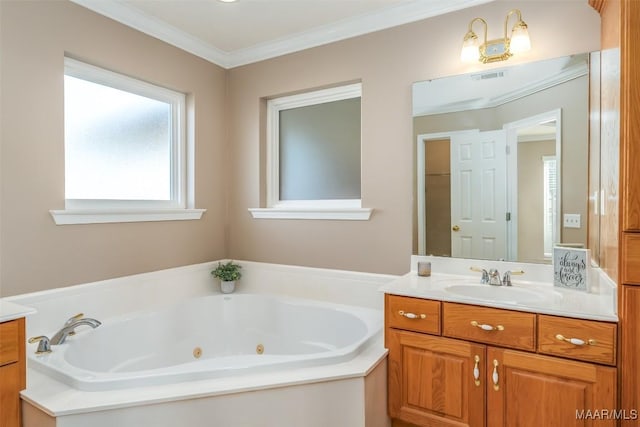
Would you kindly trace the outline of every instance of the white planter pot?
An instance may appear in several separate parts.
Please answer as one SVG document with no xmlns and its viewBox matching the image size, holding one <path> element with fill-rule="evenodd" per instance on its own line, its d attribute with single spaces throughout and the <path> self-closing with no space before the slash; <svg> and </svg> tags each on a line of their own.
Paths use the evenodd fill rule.
<svg viewBox="0 0 640 427">
<path fill-rule="evenodd" d="M 220 282 L 221 288 L 221 292 L 226 294 L 231 293 L 234 291 L 235 287 L 235 281 L 222 281 Z"/>
</svg>

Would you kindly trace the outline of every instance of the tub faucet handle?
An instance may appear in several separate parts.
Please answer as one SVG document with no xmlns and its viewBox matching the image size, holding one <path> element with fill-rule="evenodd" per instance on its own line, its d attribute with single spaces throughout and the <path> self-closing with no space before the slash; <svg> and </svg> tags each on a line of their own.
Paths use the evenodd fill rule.
<svg viewBox="0 0 640 427">
<path fill-rule="evenodd" d="M 65 323 L 63 327 L 66 327 L 72 324 L 78 320 L 84 317 L 84 313 L 79 313 L 69 318 Z M 71 331 L 68 335 L 73 336 L 71 335 L 75 335 L 75 331 Z"/>
<path fill-rule="evenodd" d="M 79 313 L 71 317 L 66 321 L 64 326 L 67 326 L 84 317 L 84 313 Z"/>
<path fill-rule="evenodd" d="M 35 352 L 37 354 L 44 354 L 49 353 L 52 351 L 50 345 L 49 338 L 46 336 L 35 336 L 37 337 L 33 337 L 29 338 L 28 342 L 31 344 L 37 342 L 39 342 L 37 349 Z"/>
</svg>

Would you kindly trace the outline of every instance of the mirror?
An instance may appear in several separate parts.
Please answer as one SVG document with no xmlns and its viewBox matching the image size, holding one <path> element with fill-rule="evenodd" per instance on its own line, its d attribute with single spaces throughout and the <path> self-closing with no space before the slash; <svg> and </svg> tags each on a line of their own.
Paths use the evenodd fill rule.
<svg viewBox="0 0 640 427">
<path fill-rule="evenodd" d="M 587 247 L 589 86 L 589 53 L 420 82 L 413 84 L 413 117 L 415 149 L 414 250 L 415 254 L 542 263 L 551 263 L 553 245 Z"/>
</svg>

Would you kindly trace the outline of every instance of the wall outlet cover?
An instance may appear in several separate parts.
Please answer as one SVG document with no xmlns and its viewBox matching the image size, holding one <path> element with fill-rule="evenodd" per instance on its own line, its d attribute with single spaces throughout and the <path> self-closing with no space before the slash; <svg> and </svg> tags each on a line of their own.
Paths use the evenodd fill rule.
<svg viewBox="0 0 640 427">
<path fill-rule="evenodd" d="M 564 214 L 563 217 L 563 226 L 566 228 L 581 228 L 581 215 L 579 214 Z"/>
</svg>

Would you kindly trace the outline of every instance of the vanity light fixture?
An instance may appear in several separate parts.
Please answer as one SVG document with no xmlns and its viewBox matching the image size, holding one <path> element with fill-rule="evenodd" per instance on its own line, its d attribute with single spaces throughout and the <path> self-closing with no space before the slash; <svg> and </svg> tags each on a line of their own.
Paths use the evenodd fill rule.
<svg viewBox="0 0 640 427">
<path fill-rule="evenodd" d="M 487 24 L 484 19 L 477 17 L 472 20 L 469 24 L 468 31 L 464 37 L 461 55 L 461 60 L 465 62 L 479 61 L 483 63 L 487 63 L 506 60 L 515 54 L 529 50 L 531 48 L 527 25 L 522 19 L 520 10 L 514 9 L 509 11 L 505 19 L 504 26 L 504 37 L 487 41 Z M 484 26 L 484 40 L 481 45 L 478 37 L 472 28 L 475 22 L 481 22 Z M 513 15 L 516 15 L 518 21 L 513 27 L 511 33 L 511 37 L 508 37 L 507 31 L 509 18 Z"/>
</svg>

